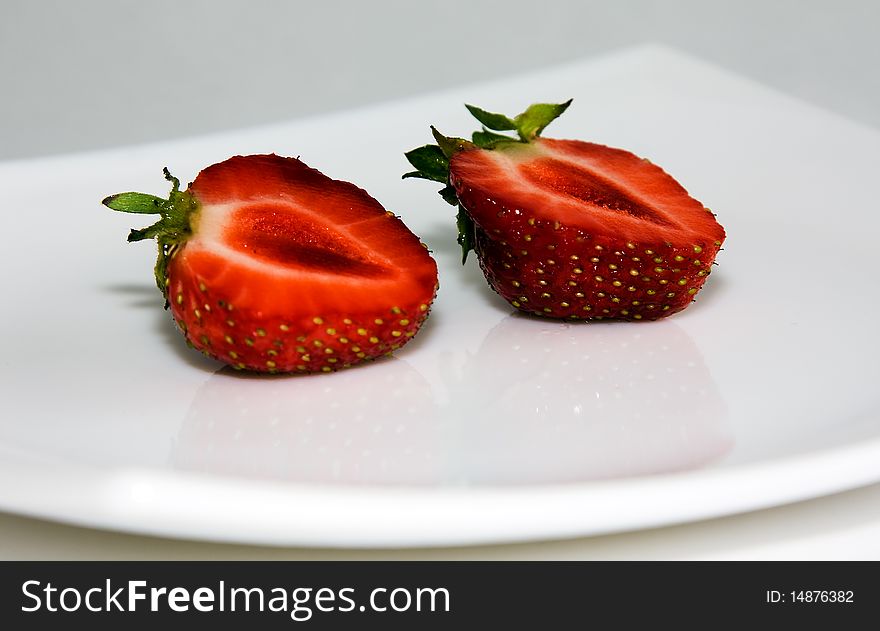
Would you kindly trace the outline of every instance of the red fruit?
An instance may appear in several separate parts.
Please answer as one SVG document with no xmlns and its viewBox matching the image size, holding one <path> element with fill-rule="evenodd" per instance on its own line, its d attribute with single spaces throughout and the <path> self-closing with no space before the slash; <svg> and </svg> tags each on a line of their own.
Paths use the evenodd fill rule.
<svg viewBox="0 0 880 631">
<path fill-rule="evenodd" d="M 513 120 L 468 106 L 480 121 L 496 130 L 516 129 L 519 139 L 484 131 L 474 134 L 474 142 L 447 138 L 434 131 L 439 145 L 427 145 L 406 155 L 419 171 L 407 175 L 449 182 L 442 194 L 446 200 L 459 205 L 460 242 L 466 252 L 473 247 L 490 286 L 517 309 L 544 316 L 574 319 L 654 320 L 686 308 L 703 285 L 726 235 L 714 215 L 657 165 L 630 152 L 588 142 L 539 138 L 537 134 L 569 105 L 534 105 Z"/>
<path fill-rule="evenodd" d="M 437 287 L 437 266 L 426 249 L 398 218 L 387 211 L 363 190 L 347 182 L 333 180 L 296 159 L 272 155 L 237 156 L 203 170 L 184 192 L 179 191 L 179 181 L 165 173 L 174 186 L 168 201 L 138 193 L 125 193 L 105 198 L 104 204 L 117 211 L 161 214 L 161 219 L 151 227 L 130 232 L 129 241 L 156 238 L 160 246 L 155 276 L 174 317 L 191 346 L 235 368 L 266 372 L 327 372 L 390 353 L 412 339 L 426 318 Z"/>
</svg>

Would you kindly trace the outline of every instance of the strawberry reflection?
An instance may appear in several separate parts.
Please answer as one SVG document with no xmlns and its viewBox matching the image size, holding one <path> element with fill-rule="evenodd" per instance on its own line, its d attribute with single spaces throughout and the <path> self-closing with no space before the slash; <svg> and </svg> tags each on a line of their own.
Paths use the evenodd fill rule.
<svg viewBox="0 0 880 631">
<path fill-rule="evenodd" d="M 540 484 L 583 481 L 680 471 L 702 466 L 725 453 L 732 443 L 724 428 L 725 408 L 696 346 L 675 322 L 567 324 L 512 314 L 492 328 L 474 355 L 452 345 L 422 359 L 425 374 L 436 375 L 431 383 L 404 360 L 388 358 L 361 367 L 324 375 L 268 378 L 244 376 L 225 368 L 212 376 L 198 391 L 179 434 L 172 459 L 179 468 L 203 472 L 309 483 L 424 486 Z"/>
<path fill-rule="evenodd" d="M 225 368 L 214 374 L 198 391 L 179 434 L 173 457 L 176 466 L 194 471 L 303 482 L 351 484 L 422 484 L 436 479 L 433 433 L 435 426 L 431 388 L 422 376 L 403 360 L 385 358 L 366 365 L 329 374 L 288 377 L 247 376 Z"/>
<path fill-rule="evenodd" d="M 468 415 L 473 421 L 467 431 L 468 468 L 471 479 L 486 483 L 569 482 L 681 471 L 701 466 L 727 452 L 733 443 L 724 428 L 725 408 L 695 343 L 674 322 L 565 324 L 514 315 L 503 320 L 487 335 L 477 354 L 467 362 L 463 378 L 473 396 Z"/>
</svg>

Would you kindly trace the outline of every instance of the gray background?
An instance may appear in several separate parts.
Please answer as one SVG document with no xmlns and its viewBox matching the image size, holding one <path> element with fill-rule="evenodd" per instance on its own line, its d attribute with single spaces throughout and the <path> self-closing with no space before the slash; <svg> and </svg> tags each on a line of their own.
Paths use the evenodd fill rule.
<svg viewBox="0 0 880 631">
<path fill-rule="evenodd" d="M 252 0 L 245 2 L 97 0 L 1 0 L 0 5 L 0 159 L 35 156 L 192 135 L 336 110 L 540 67 L 649 41 L 668 44 L 863 122 L 880 127 L 880 2 L 873 0 L 740 0 L 736 2 L 690 0 L 497 2 L 396 0 L 299 2 Z"/>
</svg>

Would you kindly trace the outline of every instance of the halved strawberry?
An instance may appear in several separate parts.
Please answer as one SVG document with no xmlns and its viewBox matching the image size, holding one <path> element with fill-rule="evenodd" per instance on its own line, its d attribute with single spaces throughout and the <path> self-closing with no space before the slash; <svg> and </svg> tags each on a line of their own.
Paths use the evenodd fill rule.
<svg viewBox="0 0 880 631">
<path fill-rule="evenodd" d="M 431 127 L 437 144 L 420 147 L 405 154 L 417 170 L 404 176 L 435 180 L 447 184 L 440 194 L 450 203 L 459 207 L 459 240 L 465 257 L 474 248 L 489 285 L 517 309 L 543 316 L 574 319 L 653 320 L 684 309 L 702 287 L 726 235 L 711 213 L 660 167 L 625 150 L 577 140 L 541 139 L 538 134 L 567 108 L 571 101 L 561 104 L 535 104 L 513 119 L 466 106 L 484 126 L 470 141 L 444 136 Z M 516 130 L 517 138 L 489 131 Z"/>
<path fill-rule="evenodd" d="M 129 242 L 155 237 L 160 245 L 155 277 L 179 326 L 193 347 L 236 368 L 265 372 L 327 372 L 390 353 L 412 339 L 425 319 L 437 288 L 437 266 L 424 246 L 403 222 L 354 184 L 331 179 L 297 159 L 269 155 L 237 156 L 203 170 L 185 191 L 179 191 L 179 181 L 164 170 L 173 187 L 168 200 L 140 193 L 122 193 L 102 200 L 107 207 L 124 212 L 160 214 L 160 221 L 145 229 L 131 231 Z"/>
</svg>

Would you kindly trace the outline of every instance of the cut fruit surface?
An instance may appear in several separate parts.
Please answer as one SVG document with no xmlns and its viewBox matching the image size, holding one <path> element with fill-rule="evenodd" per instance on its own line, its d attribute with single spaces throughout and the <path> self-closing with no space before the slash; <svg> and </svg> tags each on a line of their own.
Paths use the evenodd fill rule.
<svg viewBox="0 0 880 631">
<path fill-rule="evenodd" d="M 228 226 L 221 236 L 224 245 L 268 264 L 298 271 L 367 278 L 375 278 L 393 271 L 392 263 L 386 260 L 381 262 L 376 254 L 363 248 L 359 242 L 345 234 L 329 222 L 316 223 L 309 214 L 292 205 L 279 202 L 272 204 L 262 204 L 238 208 L 228 219 Z"/>
<path fill-rule="evenodd" d="M 192 346 L 235 367 L 267 372 L 299 372 L 330 371 L 395 351 L 413 337 L 425 319 L 437 288 L 437 267 L 424 245 L 399 219 L 361 189 L 349 183 L 331 179 L 297 159 L 266 155 L 238 156 L 204 169 L 184 193 L 173 191 L 164 215 L 157 225 L 140 232 L 157 234 L 161 244 L 157 274 L 173 315 Z M 173 235 L 163 224 L 166 215 L 173 218 Z M 184 201 L 174 203 L 175 194 Z"/>
<path fill-rule="evenodd" d="M 462 203 L 479 226 L 492 228 L 499 206 L 528 213 L 536 219 L 552 220 L 596 234 L 613 233 L 625 239 L 638 241 L 679 240 L 703 241 L 705 245 L 724 237 L 723 231 L 705 207 L 688 195 L 681 185 L 658 166 L 627 151 L 588 142 L 539 138 L 528 144 L 505 146 L 490 151 L 479 150 L 459 152 L 450 161 L 450 178 Z"/>
<path fill-rule="evenodd" d="M 578 320 L 610 319 L 653 320 L 685 309 L 704 284 L 726 235 L 710 210 L 689 195 L 675 179 L 650 161 L 624 150 L 584 141 L 539 138 L 540 131 L 570 106 L 570 101 L 559 104 L 535 104 L 513 118 L 466 106 L 484 127 L 472 135 L 472 141 L 445 136 L 432 127 L 435 144 L 413 149 L 405 155 L 416 170 L 403 175 L 446 183 L 440 194 L 446 202 L 458 206 L 457 222 L 464 260 L 473 249 L 490 286 L 516 309 L 542 316 Z M 495 132 L 515 130 L 518 138 Z"/>
</svg>

